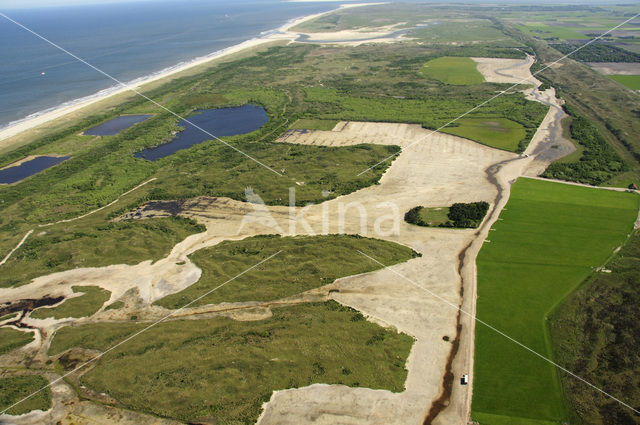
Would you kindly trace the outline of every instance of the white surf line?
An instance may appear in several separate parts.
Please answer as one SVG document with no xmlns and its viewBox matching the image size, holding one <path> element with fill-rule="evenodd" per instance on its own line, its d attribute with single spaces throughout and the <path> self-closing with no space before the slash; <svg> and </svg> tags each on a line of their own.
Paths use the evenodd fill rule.
<svg viewBox="0 0 640 425">
<path fill-rule="evenodd" d="M 22 245 L 27 239 L 34 231 L 34 229 L 33 229 L 29 231 L 28 231 L 21 240 L 4 258 L 0 263 L 0 266 L 5 264 L 15 251 L 21 247 Z"/>
<path fill-rule="evenodd" d="M 166 111 L 223 144 L 255 162 L 279 176 L 283 175 L 255 158 L 223 140 L 185 118 L 176 113 L 140 92 L 131 84 L 127 84 L 114 77 L 67 50 L 31 29 L 27 27 L 3 13 L 0 11 L 0 16 L 22 28 L 37 37 L 54 47 L 93 69 L 103 75 L 112 80 L 124 88 L 140 96 L 162 109 Z"/>
<path fill-rule="evenodd" d="M 485 101 L 477 105 L 461 115 L 438 128 L 393 154 L 389 156 L 356 175 L 359 176 L 371 170 L 381 164 L 398 155 L 415 144 L 421 143 L 435 133 L 458 121 L 460 119 L 473 112 L 506 93 L 512 89 L 532 79 L 537 75 L 582 49 L 584 48 L 640 16 L 640 12 L 604 33 L 596 37 L 555 61 L 547 65 L 530 76 L 523 79 Z"/>
<path fill-rule="evenodd" d="M 581 377 L 541 354 L 484 321 L 476 317 L 476 315 L 469 313 L 460 307 L 448 301 L 432 291 L 384 264 L 363 252 L 358 250 L 360 254 L 407 281 L 416 287 L 425 291 L 435 298 L 469 317 L 473 320 L 483 325 L 521 347 L 575 378 L 604 395 L 617 402 L 637 414 L 640 414 L 640 410 L 636 409 L 607 392 L 603 390 Z"/>
<path fill-rule="evenodd" d="M 91 211 L 80 216 L 69 219 L 66 219 L 55 222 L 44 224 L 38 225 L 38 227 L 46 227 L 51 226 L 56 224 L 72 222 L 73 221 L 84 218 L 95 213 L 111 206 L 119 201 L 122 197 L 147 184 L 158 179 L 154 177 L 140 184 L 126 192 L 118 196 L 115 200 L 108 204 L 104 206 Z"/>
<path fill-rule="evenodd" d="M 108 353 L 143 333 L 186 309 L 194 303 L 207 296 L 243 275 L 256 268 L 283 252 L 282 249 L 250 267 L 219 285 L 210 290 L 189 302 L 178 309 L 171 312 L 132 335 L 112 346 L 105 351 L 90 359 L 76 367 L 72 370 L 57 378 L 50 382 L 46 385 L 1 411 L 0 415 L 4 415 L 9 410 L 21 403 L 27 400 L 79 370 L 85 366 L 98 360 Z"/>
<path fill-rule="evenodd" d="M 44 224 L 37 225 L 41 228 L 48 227 L 57 224 L 62 223 L 66 223 L 74 221 L 80 219 L 84 218 L 97 212 L 113 205 L 117 202 L 124 196 L 145 185 L 157 179 L 154 177 L 140 184 L 126 192 L 118 196 L 115 200 L 108 204 L 104 206 L 97 209 L 91 211 L 80 216 L 69 219 L 62 220 L 55 222 Z M 16 247 L 14 247 L 0 263 L 0 266 L 4 265 L 6 262 L 17 249 L 19 249 L 29 236 L 33 233 L 35 229 L 32 229 L 23 237 Z"/>
</svg>

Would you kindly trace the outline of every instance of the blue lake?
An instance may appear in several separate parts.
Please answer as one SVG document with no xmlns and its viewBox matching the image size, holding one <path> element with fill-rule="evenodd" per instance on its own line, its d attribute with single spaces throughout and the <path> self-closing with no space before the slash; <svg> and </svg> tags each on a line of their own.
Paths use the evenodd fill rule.
<svg viewBox="0 0 640 425">
<path fill-rule="evenodd" d="M 17 182 L 23 179 L 60 163 L 71 157 L 68 156 L 64 157 L 58 157 L 40 156 L 19 165 L 0 170 L 0 184 L 9 184 Z"/>
<path fill-rule="evenodd" d="M 85 131 L 83 135 L 106 136 L 115 135 L 124 130 L 151 117 L 153 115 L 126 115 L 114 118 L 90 129 Z"/>
<path fill-rule="evenodd" d="M 264 107 L 253 105 L 245 105 L 240 107 L 200 110 L 188 118 L 189 121 L 204 130 L 217 137 L 231 136 L 245 134 L 258 130 L 269 121 Z M 187 122 L 183 120 L 178 124 L 185 129 L 180 132 L 170 142 L 135 153 L 135 157 L 154 161 L 172 154 L 179 150 L 185 149 L 214 138 Z"/>
</svg>

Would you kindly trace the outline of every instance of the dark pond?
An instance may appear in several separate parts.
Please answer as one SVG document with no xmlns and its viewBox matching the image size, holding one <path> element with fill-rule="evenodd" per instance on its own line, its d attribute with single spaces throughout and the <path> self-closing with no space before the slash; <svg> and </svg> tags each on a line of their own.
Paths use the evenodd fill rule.
<svg viewBox="0 0 640 425">
<path fill-rule="evenodd" d="M 69 156 L 63 157 L 58 157 L 40 156 L 16 166 L 14 166 L 0 170 L 0 184 L 9 184 L 17 182 L 23 179 L 55 165 L 69 158 Z"/>
<path fill-rule="evenodd" d="M 151 117 L 153 115 L 126 115 L 114 118 L 90 129 L 85 131 L 83 135 L 106 136 L 115 135 L 124 130 Z"/>
<path fill-rule="evenodd" d="M 264 107 L 253 105 L 245 105 L 240 107 L 200 110 L 188 118 L 190 122 L 218 137 L 239 135 L 249 133 L 259 129 L 269 120 Z M 178 133 L 170 142 L 136 153 L 135 157 L 154 161 L 172 154 L 179 150 L 185 149 L 214 138 L 183 120 L 178 124 L 185 129 Z"/>
</svg>

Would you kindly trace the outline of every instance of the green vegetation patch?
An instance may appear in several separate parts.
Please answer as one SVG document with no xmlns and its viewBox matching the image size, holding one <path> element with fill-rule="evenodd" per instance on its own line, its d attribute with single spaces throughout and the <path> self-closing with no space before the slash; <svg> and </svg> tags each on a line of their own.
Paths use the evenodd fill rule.
<svg viewBox="0 0 640 425">
<path fill-rule="evenodd" d="M 487 20 L 477 20 L 462 22 L 440 20 L 437 22 L 429 22 L 423 27 L 410 30 L 407 36 L 431 43 L 435 44 L 442 43 L 467 43 L 490 42 L 506 41 L 508 38 L 500 30 L 495 27 Z"/>
<path fill-rule="evenodd" d="M 49 227 L 43 232 L 35 231 L 2 267 L 0 278 L 0 287 L 6 287 L 26 284 L 32 279 L 39 276 L 80 267 L 97 267 L 115 264 L 134 264 L 148 259 L 157 260 L 168 254 L 173 246 L 190 235 L 204 231 L 204 227 L 191 220 L 179 217 L 149 219 L 145 220 L 113 222 L 106 221 L 104 215 L 96 215 L 77 222 Z"/>
<path fill-rule="evenodd" d="M 482 201 L 471 203 L 456 203 L 449 207 L 437 207 L 427 208 L 420 206 L 414 207 L 405 214 L 405 221 L 411 224 L 428 227 L 477 228 L 481 224 L 489 208 L 489 203 Z"/>
<path fill-rule="evenodd" d="M 509 202 L 489 234 L 489 240 L 481 250 L 477 259 L 478 277 L 478 318 L 546 357 L 552 356 L 546 325 L 546 318 L 550 311 L 591 273 L 594 267 L 601 266 L 632 230 L 638 207 L 638 197 L 634 194 L 589 188 L 521 178 L 513 185 Z M 473 413 L 487 414 L 552 421 L 564 421 L 567 415 L 555 367 L 480 323 L 476 329 L 476 342 Z"/>
<path fill-rule="evenodd" d="M 484 78 L 477 68 L 477 63 L 470 58 L 462 57 L 440 57 L 431 60 L 424 64 L 421 70 L 423 76 L 437 80 L 446 84 L 461 85 L 465 85 L 480 84 L 484 82 Z"/>
<path fill-rule="evenodd" d="M 273 391 L 306 386 L 315 383 L 339 384 L 389 390 L 396 392 L 403 391 L 406 377 L 405 363 L 413 342 L 409 336 L 385 329 L 365 320 L 357 311 L 330 301 L 326 303 L 313 303 L 275 309 L 271 318 L 261 321 L 242 322 L 223 318 L 163 322 L 103 356 L 97 365 L 81 378 L 81 383 L 98 392 L 106 392 L 128 408 L 178 420 L 224 424 L 255 423 L 260 413 L 262 403 L 268 401 Z M 54 354 L 75 346 L 103 351 L 120 339 L 142 328 L 143 324 L 104 324 L 62 328 L 55 336 L 50 351 Z"/>
<path fill-rule="evenodd" d="M 338 120 L 330 120 L 308 119 L 298 119 L 288 128 L 293 129 L 320 130 L 331 131 L 338 124 Z"/>
<path fill-rule="evenodd" d="M 74 318 L 87 317 L 96 313 L 110 297 L 110 291 L 101 288 L 97 286 L 72 286 L 73 293 L 81 293 L 84 295 L 68 299 L 56 307 L 39 308 L 33 311 L 30 315 L 31 318 L 40 319 L 44 319 L 52 317 L 58 319 L 73 317 Z"/>
<path fill-rule="evenodd" d="M 596 185 L 602 184 L 621 172 L 626 170 L 627 166 L 622 159 L 601 135 L 597 127 L 589 120 L 576 114 L 570 106 L 564 105 L 567 112 L 574 116 L 570 129 L 571 138 L 575 140 L 584 147 L 578 161 L 574 162 L 563 161 L 552 163 L 541 176 Z"/>
<path fill-rule="evenodd" d="M 26 375 L 6 378 L 0 378 L 0 411 L 1 411 L 48 385 L 48 381 L 40 375 Z M 33 410 L 40 410 L 45 411 L 51 408 L 51 395 L 48 387 L 26 400 L 21 402 L 6 412 L 11 415 L 19 415 L 27 413 Z"/>
<path fill-rule="evenodd" d="M 451 126 L 440 130 L 443 132 L 466 138 L 471 140 L 480 141 L 489 146 L 513 152 L 519 151 L 521 141 L 525 139 L 527 135 L 527 131 L 521 124 L 505 118 L 479 118 L 462 118 L 458 120 Z"/>
<path fill-rule="evenodd" d="M 637 348 L 640 344 L 640 319 L 638 309 L 640 302 L 640 234 L 636 232 L 616 257 L 606 267 L 611 273 L 599 273 L 565 301 L 551 316 L 550 327 L 555 357 L 559 363 L 591 383 L 636 408 L 640 405 L 640 359 Z M 640 418 L 627 408 L 569 376 L 562 376 L 564 392 L 580 423 L 589 424 L 640 424 Z"/>
<path fill-rule="evenodd" d="M 182 291 L 158 300 L 156 304 L 172 309 L 179 308 L 279 251 L 283 251 L 263 265 L 242 275 L 223 287 L 204 297 L 190 306 L 229 302 L 275 300 L 289 296 L 333 282 L 337 278 L 371 271 L 379 268 L 369 262 L 361 261 L 356 254 L 359 250 L 379 259 L 383 263 L 389 265 L 406 261 L 418 255 L 408 247 L 385 241 L 357 236 L 341 235 L 282 237 L 276 235 L 251 237 L 240 241 L 225 241 L 211 248 L 200 250 L 190 256 L 194 263 L 204 271 L 200 280 Z"/>
<path fill-rule="evenodd" d="M 629 51 L 619 47 L 608 44 L 598 43 L 594 43 L 583 46 L 584 43 L 562 43 L 560 44 L 551 44 L 553 48 L 564 54 L 571 54 L 572 59 L 588 62 L 622 62 L 627 63 L 636 62 L 640 62 L 640 54 Z"/>
<path fill-rule="evenodd" d="M 124 302 L 120 301 L 116 301 L 105 307 L 105 311 L 113 310 L 117 310 L 122 308 L 124 306 Z"/>
<path fill-rule="evenodd" d="M 530 24 L 526 25 L 520 24 L 515 26 L 516 28 L 534 37 L 547 40 L 585 40 L 591 38 L 586 35 L 573 29 L 563 26 L 555 26 L 543 24 Z"/>
<path fill-rule="evenodd" d="M 24 332 L 12 328 L 4 327 L 0 329 L 0 355 L 7 353 L 15 349 L 23 346 L 33 341 L 35 336 L 30 332 Z"/>
<path fill-rule="evenodd" d="M 640 90 L 640 75 L 608 75 L 609 78 L 633 90 Z"/>
</svg>

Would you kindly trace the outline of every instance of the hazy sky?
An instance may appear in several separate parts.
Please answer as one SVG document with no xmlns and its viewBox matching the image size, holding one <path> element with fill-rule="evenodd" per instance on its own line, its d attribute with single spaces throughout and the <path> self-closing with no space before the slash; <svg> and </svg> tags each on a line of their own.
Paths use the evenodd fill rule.
<svg viewBox="0 0 640 425">
<path fill-rule="evenodd" d="M 50 6 L 59 6 L 89 4 L 114 3 L 130 2 L 133 0 L 0 0 L 0 9 L 7 8 L 22 8 Z M 145 0 L 150 1 L 152 0 Z"/>
</svg>

